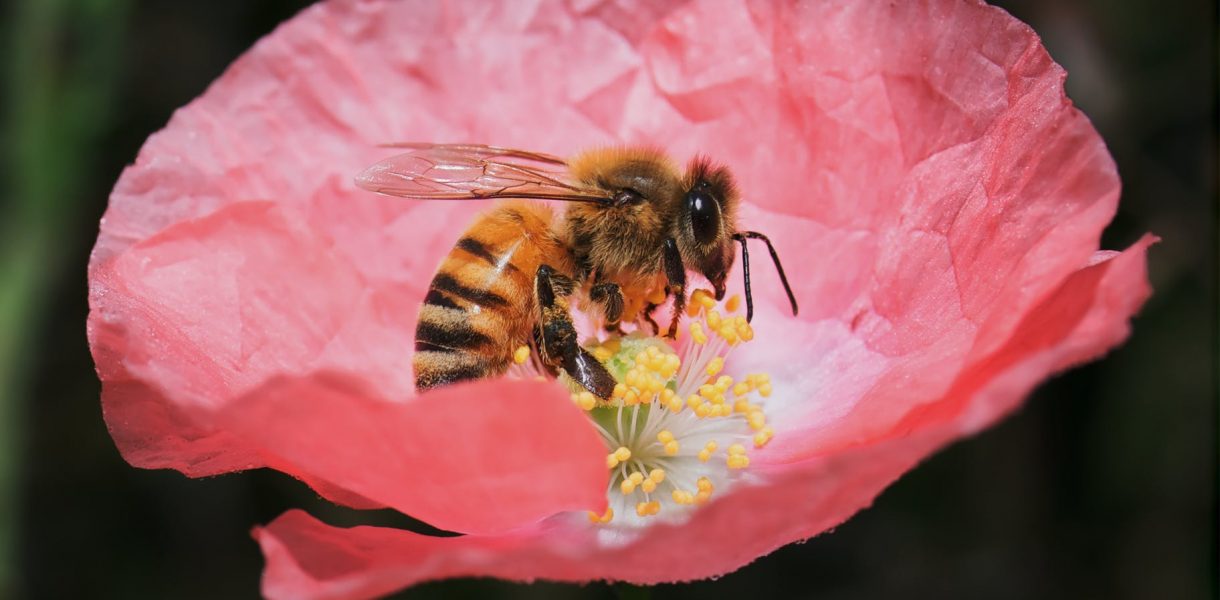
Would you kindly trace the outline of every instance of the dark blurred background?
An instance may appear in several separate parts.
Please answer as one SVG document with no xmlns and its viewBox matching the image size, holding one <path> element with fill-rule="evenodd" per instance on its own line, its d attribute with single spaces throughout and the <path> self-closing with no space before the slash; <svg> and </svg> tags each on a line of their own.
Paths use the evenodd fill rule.
<svg viewBox="0 0 1220 600">
<path fill-rule="evenodd" d="M 1054 58 L 1069 70 L 1068 94 L 1095 121 L 1118 163 L 1125 187 L 1120 212 L 1103 240 L 1106 248 L 1124 248 L 1147 230 L 1164 237 L 1149 259 L 1155 293 L 1138 318 L 1132 339 L 1105 359 L 1043 384 L 1020 412 L 988 432 L 950 447 L 899 481 L 870 507 L 834 532 L 779 551 L 719 581 L 653 588 L 654 598 L 691 598 L 776 590 L 816 598 L 924 597 L 1001 598 L 1054 597 L 1205 598 L 1217 595 L 1217 202 L 1216 169 L 1217 84 L 1216 3 L 1209 0 L 1039 0 L 1001 4 L 1039 31 Z M 307 3 L 282 0 L 143 1 L 123 0 L 20 0 L 0 6 L 4 35 L 0 210 L 0 597 L 250 597 L 256 595 L 263 561 L 248 531 L 291 507 L 302 507 L 337 524 L 405 521 L 390 514 L 364 515 L 331 507 L 288 476 L 262 471 L 193 481 L 173 472 L 136 470 L 122 462 L 100 416 L 99 389 L 84 336 L 86 301 L 85 266 L 111 186 L 147 136 L 163 126 L 174 109 L 192 100 L 244 50 Z M 603 585 L 516 584 L 474 580 L 432 583 L 408 592 L 417 597 L 605 597 L 636 593 Z"/>
</svg>

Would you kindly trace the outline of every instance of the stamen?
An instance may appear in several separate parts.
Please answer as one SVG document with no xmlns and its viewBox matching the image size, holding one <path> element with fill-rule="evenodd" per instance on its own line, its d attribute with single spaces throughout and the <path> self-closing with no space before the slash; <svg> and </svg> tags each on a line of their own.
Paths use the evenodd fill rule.
<svg viewBox="0 0 1220 600">
<path fill-rule="evenodd" d="M 732 296 L 721 311 L 710 290 L 695 290 L 690 297 L 688 335 L 675 349 L 664 340 L 636 333 L 586 345 L 589 352 L 605 365 L 617 381 L 609 400 L 599 400 L 586 390 L 574 387 L 571 400 L 589 414 L 610 450 L 605 461 L 610 474 L 608 491 L 611 508 L 620 515 L 612 527 L 642 526 L 647 518 L 661 515 L 663 502 L 671 505 L 660 519 L 673 520 L 711 499 L 715 490 L 730 486 L 751 463 L 746 448 L 762 449 L 774 438 L 774 430 L 767 421 L 763 400 L 772 392 L 770 379 L 763 373 L 736 374 L 730 369 L 732 349 L 753 339 L 754 332 L 742 316 L 734 314 L 742 304 L 740 296 Z M 604 525 L 611 522 L 613 511 L 601 515 L 589 514 L 590 522 Z"/>
</svg>

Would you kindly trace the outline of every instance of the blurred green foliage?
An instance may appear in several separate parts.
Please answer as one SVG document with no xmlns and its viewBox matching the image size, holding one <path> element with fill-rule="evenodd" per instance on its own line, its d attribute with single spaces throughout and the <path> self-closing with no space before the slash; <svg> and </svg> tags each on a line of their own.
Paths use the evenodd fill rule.
<svg viewBox="0 0 1220 600">
<path fill-rule="evenodd" d="M 0 235 L 0 594 L 16 589 L 17 494 L 24 451 L 24 407 L 30 382 L 27 377 L 33 357 L 28 349 L 40 346 L 36 326 L 49 316 L 43 311 L 48 290 L 65 271 L 77 247 L 60 239 L 67 230 L 86 216 L 78 209 L 90 203 L 88 170 L 95 168 L 99 137 L 110 128 L 127 13 L 127 2 L 116 0 L 53 0 L 18 3 L 6 31 L 9 42 L 4 92 L 8 110 L 5 115 L 6 201 Z"/>
<path fill-rule="evenodd" d="M 1105 359 L 1043 385 L 1020 413 L 980 436 L 942 452 L 895 484 L 873 506 L 830 534 L 784 549 L 716 582 L 656 587 L 653 598 L 752 596 L 765 589 L 818 597 L 1203 597 L 1216 595 L 1216 511 L 1216 5 L 1205 0 L 1168 3 L 1151 0 L 1031 0 L 1000 3 L 1043 35 L 1051 54 L 1069 70 L 1068 94 L 1091 117 L 1112 149 L 1124 182 L 1122 206 L 1102 245 L 1121 249 L 1148 230 L 1165 238 L 1150 254 L 1155 294 L 1135 324 L 1133 339 Z M 247 530 L 291 507 L 301 507 L 335 524 L 369 523 L 418 527 L 393 512 L 360 513 L 330 506 L 301 484 L 271 471 L 191 481 L 175 473 L 132 470 L 116 453 L 100 415 L 97 382 L 84 338 L 85 267 L 110 187 L 145 139 L 256 40 L 306 4 L 291 0 L 216 0 L 208 3 L 140 0 L 17 0 L 4 7 L 3 203 L 0 207 L 0 597 L 249 597 L 256 592 L 262 560 Z M 611 587 L 466 580 L 422 585 L 411 592 L 417 597 L 616 597 Z"/>
</svg>

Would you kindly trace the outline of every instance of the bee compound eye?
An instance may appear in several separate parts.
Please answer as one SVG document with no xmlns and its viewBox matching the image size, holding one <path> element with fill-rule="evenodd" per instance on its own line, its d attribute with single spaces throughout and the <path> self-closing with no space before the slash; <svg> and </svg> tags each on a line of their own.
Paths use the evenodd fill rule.
<svg viewBox="0 0 1220 600">
<path fill-rule="evenodd" d="M 703 245 L 716 240 L 720 230 L 720 212 L 718 203 L 707 191 L 695 189 L 687 194 L 687 206 L 690 216 L 692 231 L 696 240 Z"/>
</svg>

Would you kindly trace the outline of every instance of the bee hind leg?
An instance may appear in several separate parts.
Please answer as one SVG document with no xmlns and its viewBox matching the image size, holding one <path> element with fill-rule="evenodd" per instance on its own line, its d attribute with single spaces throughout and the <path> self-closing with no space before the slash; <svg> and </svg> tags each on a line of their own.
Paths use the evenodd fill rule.
<svg viewBox="0 0 1220 600">
<path fill-rule="evenodd" d="M 553 368 L 561 368 L 582 386 L 601 399 L 610 399 L 617 382 L 597 359 L 579 345 L 578 335 L 571 320 L 567 298 L 574 286 L 571 279 L 557 272 L 548 265 L 544 264 L 539 267 L 535 279 L 535 297 L 539 311 L 540 353 L 544 363 Z"/>
</svg>

